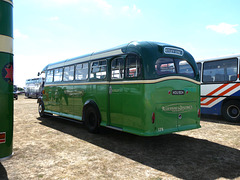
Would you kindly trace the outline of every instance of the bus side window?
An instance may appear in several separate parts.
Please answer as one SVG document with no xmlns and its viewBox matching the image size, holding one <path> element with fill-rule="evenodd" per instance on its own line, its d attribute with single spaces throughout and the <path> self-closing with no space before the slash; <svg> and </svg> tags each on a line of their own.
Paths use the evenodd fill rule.
<svg viewBox="0 0 240 180">
<path fill-rule="evenodd" d="M 59 69 L 55 69 L 54 72 L 54 82 L 57 82 L 62 81 L 63 69 L 64 68 L 57 68 Z"/>
<path fill-rule="evenodd" d="M 74 78 L 74 66 L 67 66 L 69 67 L 65 67 L 64 70 L 63 77 L 63 81 L 72 81 Z"/>
<path fill-rule="evenodd" d="M 96 61 L 92 62 L 91 67 L 91 71 L 90 78 L 93 79 L 97 79 L 101 80 L 106 78 L 107 64 L 106 60 L 98 60 L 100 61 Z"/>
<path fill-rule="evenodd" d="M 117 58 L 113 60 L 111 64 L 111 79 L 123 79 L 124 77 L 124 59 L 122 58 Z"/>
<path fill-rule="evenodd" d="M 53 70 L 48 70 L 46 74 L 46 82 L 48 83 L 49 82 L 53 82 Z"/>
<path fill-rule="evenodd" d="M 76 67 L 75 79 L 78 80 L 84 80 L 88 79 L 88 63 L 81 63 L 83 64 L 78 64 Z"/>
<path fill-rule="evenodd" d="M 131 54 L 127 56 L 126 61 L 126 77 L 137 77 L 139 76 L 141 71 L 140 68 L 141 67 L 140 64 L 140 58 L 138 56 L 134 54 Z"/>
<path fill-rule="evenodd" d="M 229 81 L 233 81 L 237 80 L 237 59 L 224 59 L 226 60 L 222 60 L 205 62 L 203 68 L 203 82 L 210 82 L 221 83 Z"/>
</svg>

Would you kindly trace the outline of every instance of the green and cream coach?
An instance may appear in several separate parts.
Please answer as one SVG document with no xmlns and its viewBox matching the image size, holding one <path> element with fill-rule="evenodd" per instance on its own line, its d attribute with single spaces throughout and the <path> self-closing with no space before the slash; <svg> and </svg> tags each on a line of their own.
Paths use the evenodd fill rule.
<svg viewBox="0 0 240 180">
<path fill-rule="evenodd" d="M 133 42 L 100 52 L 96 52 L 86 55 L 50 64 L 45 67 L 42 72 L 46 73 L 45 84 L 42 98 L 38 99 L 39 105 L 39 113 L 41 117 L 48 115 L 55 115 L 84 122 L 89 131 L 95 133 L 99 131 L 100 126 L 104 126 L 110 128 L 142 136 L 154 136 L 191 129 L 200 128 L 200 86 L 198 70 L 194 58 L 186 51 L 182 48 L 163 43 L 144 41 L 133 41 Z"/>
</svg>

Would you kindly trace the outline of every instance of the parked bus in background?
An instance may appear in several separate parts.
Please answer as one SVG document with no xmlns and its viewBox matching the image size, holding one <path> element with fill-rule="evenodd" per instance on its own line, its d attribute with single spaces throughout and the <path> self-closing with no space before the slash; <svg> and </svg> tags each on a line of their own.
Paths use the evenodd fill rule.
<svg viewBox="0 0 240 180">
<path fill-rule="evenodd" d="M 83 120 L 89 131 L 95 133 L 99 131 L 99 127 L 102 126 L 118 130 L 143 136 L 155 136 L 180 131 L 194 129 L 200 127 L 200 86 L 198 70 L 195 60 L 188 52 L 181 48 L 166 44 L 161 43 L 140 41 L 141 42 L 134 42 L 104 51 L 94 53 L 47 65 L 43 70 L 46 75 L 43 97 L 38 99 L 39 107 L 39 113 L 41 117 L 53 114 L 81 121 Z"/>
<path fill-rule="evenodd" d="M 202 60 L 200 60 L 197 62 L 199 73 L 201 76 L 201 113 L 204 114 L 222 115 L 227 121 L 234 122 L 240 122 L 240 91 L 239 70 L 239 66 L 240 54 L 236 55 L 233 55 Z"/>
<path fill-rule="evenodd" d="M 40 77 L 39 78 L 27 79 L 26 81 L 25 92 L 25 96 L 29 98 L 29 97 L 34 98 L 38 98 L 41 94 L 43 86 L 44 78 Z"/>
<path fill-rule="evenodd" d="M 0 0 L 0 104 L 0 161 L 5 160 L 12 156 L 13 144 L 13 9 L 13 5 L 12 0 Z"/>
</svg>

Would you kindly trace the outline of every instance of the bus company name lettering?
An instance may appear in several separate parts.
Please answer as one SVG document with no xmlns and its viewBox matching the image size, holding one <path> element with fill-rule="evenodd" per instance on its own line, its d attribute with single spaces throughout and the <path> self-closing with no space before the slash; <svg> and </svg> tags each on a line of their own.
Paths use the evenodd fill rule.
<svg viewBox="0 0 240 180">
<path fill-rule="evenodd" d="M 169 113 L 174 113 L 178 112 L 179 113 L 191 111 L 193 107 L 191 106 L 193 105 L 184 105 L 176 104 L 172 104 L 167 106 L 162 106 L 162 111 Z"/>
</svg>

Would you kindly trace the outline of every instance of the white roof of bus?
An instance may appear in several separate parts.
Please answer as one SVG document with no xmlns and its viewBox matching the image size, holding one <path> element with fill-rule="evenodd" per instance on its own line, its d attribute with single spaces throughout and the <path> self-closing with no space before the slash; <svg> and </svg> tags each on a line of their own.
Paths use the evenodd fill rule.
<svg viewBox="0 0 240 180">
<path fill-rule="evenodd" d="M 225 59 L 239 57 L 240 59 L 240 54 L 238 53 L 239 54 L 234 54 L 222 56 L 215 57 L 213 58 L 209 58 L 196 60 L 196 62 L 200 62 L 211 61 Z"/>
</svg>

